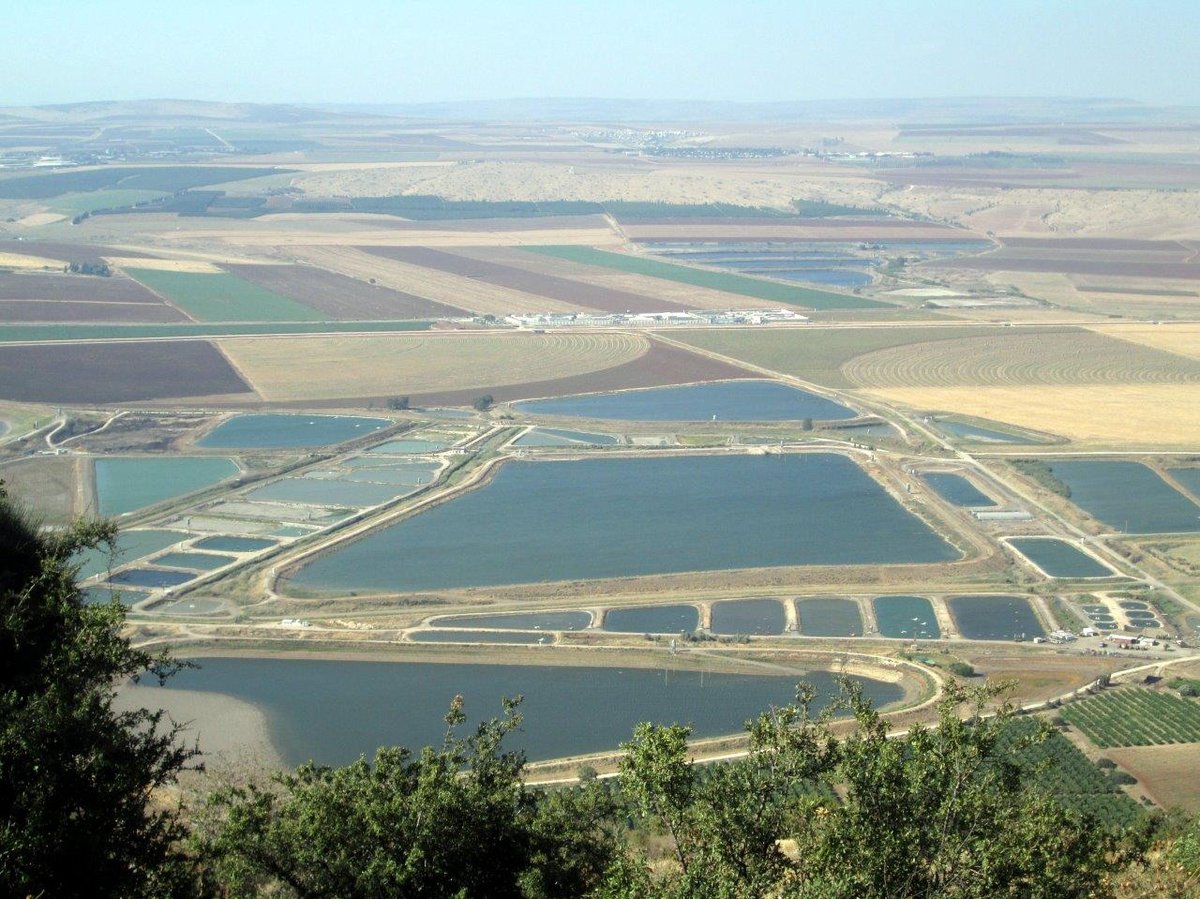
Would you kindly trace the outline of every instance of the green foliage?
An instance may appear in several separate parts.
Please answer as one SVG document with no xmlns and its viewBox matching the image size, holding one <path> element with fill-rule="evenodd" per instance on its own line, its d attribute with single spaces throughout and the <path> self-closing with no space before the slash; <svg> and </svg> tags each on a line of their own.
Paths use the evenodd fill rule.
<svg viewBox="0 0 1200 899">
<path fill-rule="evenodd" d="M 1168 687 L 1175 690 L 1182 696 L 1191 698 L 1200 697 L 1200 679 L 1177 677 L 1167 683 Z"/>
<path fill-rule="evenodd" d="M 1124 688 L 1065 705 L 1062 715 L 1098 746 L 1105 748 L 1109 747 L 1168 744 L 1200 741 L 1200 703 L 1178 695 L 1140 688 Z"/>
<path fill-rule="evenodd" d="M 486 411 L 491 408 L 494 402 L 493 396 L 489 394 L 486 394 L 475 399 L 472 403 L 472 407 L 478 411 Z"/>
<path fill-rule="evenodd" d="M 135 650 L 120 634 L 125 615 L 119 603 L 87 606 L 75 584 L 76 567 L 70 560 L 80 551 L 113 541 L 115 529 L 106 523 L 80 524 L 56 535 L 43 535 L 8 498 L 0 481 L 0 896 L 139 897 L 188 894 L 193 884 L 191 864 L 176 848 L 185 831 L 174 811 L 154 805 L 151 792 L 171 782 L 195 755 L 177 743 L 178 730 L 163 714 L 140 710 L 120 712 L 114 708 L 115 684 L 147 673 L 164 680 L 178 668 L 168 657 Z"/>
<path fill-rule="evenodd" d="M 1016 470 L 1044 488 L 1067 499 L 1071 498 L 1071 490 L 1069 486 L 1054 475 L 1049 465 L 1040 459 L 1025 458 L 1027 459 L 1014 459 L 1010 462 Z"/>
<path fill-rule="evenodd" d="M 388 410 L 400 411 L 407 410 L 410 408 L 410 396 L 395 396 L 389 398 L 386 403 Z"/>
<path fill-rule="evenodd" d="M 799 899 L 854 899 L 1028 897 L 1064 899 L 1104 895 L 1104 879 L 1141 846 L 1121 848 L 1115 839 L 1032 786 L 1023 772 L 1021 755 L 1047 737 L 1042 730 L 1014 736 L 1009 731 L 1014 711 L 1003 704 L 992 718 L 980 714 L 998 698 L 996 688 L 950 686 L 940 705 L 937 727 L 914 727 L 904 739 L 888 739 L 886 723 L 848 682 L 844 703 L 858 721 L 857 733 L 839 741 L 829 730 L 828 710 L 815 720 L 808 715 L 809 695 L 800 694 L 798 705 L 763 716 L 751 725 L 751 752 L 745 760 L 719 766 L 726 771 L 712 786 L 698 781 L 686 758 L 686 728 L 639 727 L 622 766 L 622 784 L 643 815 L 660 822 L 670 842 L 674 864 L 651 872 L 646 858 L 631 856 L 613 869 L 599 894 L 606 897 L 745 897 L 769 895 Z M 798 782 L 821 778 L 840 785 L 841 803 L 789 789 Z M 778 839 L 792 838 L 796 851 L 783 854 Z"/>
<path fill-rule="evenodd" d="M 955 661 L 947 664 L 947 670 L 956 676 L 961 677 L 974 677 L 977 673 L 973 666 L 967 663 L 959 661 Z"/>
<path fill-rule="evenodd" d="M 521 724 L 517 700 L 505 702 L 503 717 L 485 722 L 466 738 L 458 735 L 465 719 L 460 696 L 448 712 L 446 737 L 440 749 L 426 748 L 417 756 L 405 748 L 380 748 L 372 764 L 364 758 L 342 769 L 305 765 L 293 774 L 278 774 L 270 785 L 228 789 L 213 795 L 199 842 L 204 855 L 212 861 L 212 874 L 227 896 L 368 897 L 410 896 L 561 897 L 582 895 L 597 883 L 612 859 L 612 838 L 605 834 L 604 823 L 612 817 L 612 805 L 604 791 L 595 786 L 541 796 L 523 788 L 524 754 L 502 751 L 502 739 Z"/>
</svg>

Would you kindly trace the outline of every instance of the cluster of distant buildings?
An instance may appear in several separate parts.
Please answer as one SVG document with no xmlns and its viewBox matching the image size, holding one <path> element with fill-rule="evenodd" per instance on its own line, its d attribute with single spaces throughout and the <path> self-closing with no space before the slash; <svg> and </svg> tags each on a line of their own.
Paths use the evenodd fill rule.
<svg viewBox="0 0 1200 899">
<path fill-rule="evenodd" d="M 554 313 L 511 315 L 505 317 L 504 322 L 521 328 L 537 330 L 567 327 L 657 327 L 677 325 L 689 326 L 706 325 L 766 325 L 778 323 L 801 323 L 809 321 L 808 317 L 789 309 L 772 310 L 743 310 L 637 313 Z"/>
</svg>

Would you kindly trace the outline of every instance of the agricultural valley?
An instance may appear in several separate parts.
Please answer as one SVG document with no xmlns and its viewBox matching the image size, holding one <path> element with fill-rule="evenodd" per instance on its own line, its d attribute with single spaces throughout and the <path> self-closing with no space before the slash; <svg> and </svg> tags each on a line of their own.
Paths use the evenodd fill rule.
<svg viewBox="0 0 1200 899">
<path fill-rule="evenodd" d="M 995 101 L 976 111 L 930 99 L 905 106 L 838 104 L 745 117 L 689 107 L 651 122 L 611 104 L 546 112 L 336 108 L 166 101 L 11 108 L 0 114 L 0 480 L 53 531 L 81 517 L 112 516 L 121 528 L 113 550 L 78 559 L 89 602 L 121 602 L 134 643 L 198 661 L 167 686 L 129 685 L 122 702 L 156 704 L 193 725 L 210 770 L 259 762 L 345 764 L 381 745 L 437 742 L 446 705 L 465 694 L 471 716 L 492 713 L 504 695 L 525 694 L 530 781 L 574 783 L 581 767 L 607 778 L 637 721 L 692 722 L 698 759 L 734 757 L 747 748 L 742 723 L 765 707 L 787 703 L 801 678 L 832 698 L 837 674 L 851 675 L 898 730 L 931 720 L 948 679 L 1012 681 L 1012 700 L 1056 728 L 1044 750 L 1065 760 L 1060 792 L 1101 820 L 1124 825 L 1153 809 L 1200 807 L 1200 332 L 1200 125 L 1152 105 Z"/>
</svg>

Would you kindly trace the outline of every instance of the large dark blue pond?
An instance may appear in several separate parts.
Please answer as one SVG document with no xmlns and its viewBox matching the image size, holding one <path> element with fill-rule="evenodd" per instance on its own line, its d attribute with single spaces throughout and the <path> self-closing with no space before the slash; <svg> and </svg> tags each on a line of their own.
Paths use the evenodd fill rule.
<svg viewBox="0 0 1200 899">
<path fill-rule="evenodd" d="M 342 591 L 358 589 L 403 592 L 501 584 L 792 565 L 945 562 L 959 557 L 957 551 L 903 507 L 851 460 L 836 453 L 760 456 L 738 455 L 505 463 L 489 484 L 330 552 L 299 571 L 292 580 L 298 587 Z"/>
<path fill-rule="evenodd" d="M 640 721 L 692 723 L 698 737 L 738 732 L 749 718 L 771 706 L 791 702 L 797 677 L 609 667 L 526 666 L 285 659 L 203 658 L 198 669 L 184 671 L 170 681 L 160 701 L 169 708 L 171 688 L 180 688 L 227 694 L 261 707 L 268 719 L 271 736 L 287 763 L 294 765 L 312 759 L 328 764 L 344 764 L 383 745 L 440 745 L 445 729 L 443 717 L 454 696 L 463 695 L 471 722 L 499 714 L 502 697 L 524 695 L 524 724 L 507 745 L 525 748 L 533 758 L 547 758 L 616 748 Z M 901 698 L 900 686 L 854 677 L 878 706 Z M 826 698 L 837 694 L 833 677 L 824 671 L 803 675 Z M 198 720 L 199 733 L 220 724 Z"/>
<path fill-rule="evenodd" d="M 1164 481 L 1151 469 L 1137 462 L 1098 460 L 1076 461 L 1056 461 L 1050 464 L 1051 473 L 1070 488 L 1072 501 L 1090 515 L 1125 533 L 1200 532 L 1200 507 Z"/>
<path fill-rule="evenodd" d="M 741 421 L 838 420 L 856 417 L 857 413 L 841 404 L 818 395 L 774 381 L 758 380 L 743 380 L 685 386 L 646 389 L 607 394 L 594 394 L 530 401 L 516 404 L 525 413 L 586 418 L 637 421 Z"/>
</svg>

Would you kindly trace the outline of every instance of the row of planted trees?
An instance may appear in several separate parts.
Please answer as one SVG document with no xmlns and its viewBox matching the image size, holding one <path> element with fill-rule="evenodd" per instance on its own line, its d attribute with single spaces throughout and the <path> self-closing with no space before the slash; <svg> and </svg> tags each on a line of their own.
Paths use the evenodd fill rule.
<svg viewBox="0 0 1200 899">
<path fill-rule="evenodd" d="M 524 755 L 505 749 L 505 737 L 520 724 L 519 702 L 506 703 L 502 716 L 467 730 L 461 700 L 451 706 L 443 744 L 416 752 L 392 747 L 343 768 L 300 767 L 182 805 L 170 788 L 177 775 L 198 761 L 193 750 L 180 745 L 178 727 L 158 713 L 115 711 L 115 686 L 127 677 L 169 677 L 175 663 L 135 649 L 121 635 L 122 609 L 82 603 L 70 559 L 83 547 L 113 537 L 107 525 L 88 525 L 48 536 L 32 526 L 0 492 L 0 890 L 6 896 L 577 897 L 812 897 L 816 899 L 1161 896 L 1193 896 L 1200 864 L 1200 837 L 1193 822 L 1152 821 L 1116 834 L 1040 795 L 1017 761 L 1021 745 L 1004 732 L 1011 715 L 994 690 L 951 687 L 941 702 L 937 724 L 888 740 L 885 723 L 848 683 L 838 707 L 858 720 L 849 737 L 831 729 L 832 708 L 815 715 L 810 691 L 801 686 L 795 705 L 766 712 L 749 724 L 750 751 L 744 759 L 705 767 L 689 763 L 686 728 L 641 725 L 626 746 L 619 778 L 552 791 L 524 785 Z"/>
</svg>

